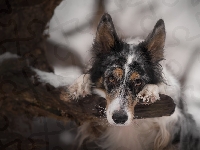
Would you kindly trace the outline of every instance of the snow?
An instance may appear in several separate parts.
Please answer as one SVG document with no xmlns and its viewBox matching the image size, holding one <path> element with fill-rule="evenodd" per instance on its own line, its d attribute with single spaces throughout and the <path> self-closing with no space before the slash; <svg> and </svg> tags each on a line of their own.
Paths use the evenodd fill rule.
<svg viewBox="0 0 200 150">
<path fill-rule="evenodd" d="M 38 76 L 40 82 L 47 83 L 48 83 L 55 87 L 64 86 L 66 86 L 73 82 L 74 78 L 73 77 L 69 78 L 71 77 L 65 77 L 58 75 L 57 75 L 53 73 L 46 72 L 33 68 L 32 67 L 33 72 L 34 70 Z"/>
<path fill-rule="evenodd" d="M 9 59 L 16 59 L 20 57 L 16 54 L 13 54 L 9 52 L 6 52 L 1 55 L 0 56 L 0 62 L 1 64 L 4 60 Z"/>
</svg>

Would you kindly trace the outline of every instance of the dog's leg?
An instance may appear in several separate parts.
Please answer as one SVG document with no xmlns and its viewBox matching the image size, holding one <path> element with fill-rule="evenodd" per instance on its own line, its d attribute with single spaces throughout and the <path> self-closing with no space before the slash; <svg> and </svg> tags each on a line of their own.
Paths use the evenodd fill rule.
<svg viewBox="0 0 200 150">
<path fill-rule="evenodd" d="M 150 104 L 155 102 L 160 99 L 159 94 L 159 86 L 154 84 L 148 84 L 141 90 L 143 91 L 140 91 L 137 95 L 137 100 L 142 103 L 146 104 Z"/>
<path fill-rule="evenodd" d="M 84 74 L 82 75 L 78 78 L 77 78 L 73 84 L 69 86 L 68 91 L 69 89 L 69 94 L 72 99 L 78 99 L 80 97 L 85 97 L 86 95 L 90 95 L 91 93 L 91 86 L 90 75 L 88 74 Z"/>
</svg>

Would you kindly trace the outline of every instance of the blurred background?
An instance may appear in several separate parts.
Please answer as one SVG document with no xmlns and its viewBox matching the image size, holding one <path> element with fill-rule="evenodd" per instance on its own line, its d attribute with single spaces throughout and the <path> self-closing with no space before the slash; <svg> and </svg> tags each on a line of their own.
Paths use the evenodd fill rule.
<svg viewBox="0 0 200 150">
<path fill-rule="evenodd" d="M 182 95 L 188 105 L 188 110 L 193 116 L 200 127 L 200 73 L 200 1 L 196 0 L 161 0 L 159 1 L 153 0 L 85 0 L 63 0 L 55 10 L 52 19 L 48 24 L 49 28 L 44 32 L 50 35 L 46 43 L 47 49 L 46 53 L 48 60 L 53 67 L 55 74 L 70 79 L 71 83 L 79 76 L 83 73 L 85 68 L 87 68 L 91 58 L 90 50 L 95 34 L 98 22 L 104 12 L 108 13 L 112 16 L 114 24 L 119 36 L 125 39 L 136 39 L 140 41 L 145 38 L 153 28 L 158 19 L 162 18 L 164 20 L 167 33 L 165 47 L 165 63 L 170 67 L 174 74 L 181 82 Z M 49 146 L 43 149 L 59 150 L 64 149 L 75 149 L 76 145 L 72 144 L 76 135 L 76 125 L 72 122 L 65 124 L 46 118 L 36 118 L 33 122 L 33 130 L 29 133 L 25 133 L 29 137 L 35 137 L 44 139 L 49 141 Z M 82 148 L 82 149 L 96 149 L 91 145 Z"/>
</svg>

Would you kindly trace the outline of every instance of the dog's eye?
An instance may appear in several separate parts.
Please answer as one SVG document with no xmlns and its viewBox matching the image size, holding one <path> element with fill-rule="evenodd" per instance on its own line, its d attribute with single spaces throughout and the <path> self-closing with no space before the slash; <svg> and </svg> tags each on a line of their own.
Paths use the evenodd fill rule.
<svg viewBox="0 0 200 150">
<path fill-rule="evenodd" d="M 136 86 L 140 86 L 142 84 L 142 80 L 140 79 L 136 79 L 134 82 L 135 87 Z"/>
</svg>

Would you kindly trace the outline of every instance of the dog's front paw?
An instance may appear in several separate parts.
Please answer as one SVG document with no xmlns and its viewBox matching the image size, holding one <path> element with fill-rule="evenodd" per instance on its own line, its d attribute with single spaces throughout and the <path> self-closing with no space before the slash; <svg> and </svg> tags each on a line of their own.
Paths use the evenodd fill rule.
<svg viewBox="0 0 200 150">
<path fill-rule="evenodd" d="M 77 79 L 75 81 L 72 85 L 70 85 L 68 89 L 69 93 L 69 96 L 73 99 L 78 99 L 80 97 L 85 97 L 86 95 L 90 95 L 91 93 L 91 86 L 90 75 L 88 74 L 84 74 L 82 75 Z"/>
<path fill-rule="evenodd" d="M 141 90 L 143 91 L 140 91 L 137 95 L 137 101 L 139 101 L 141 103 L 146 104 L 150 104 L 155 102 L 160 99 L 159 94 L 159 87 L 156 85 L 152 84 L 148 84 Z"/>
</svg>

